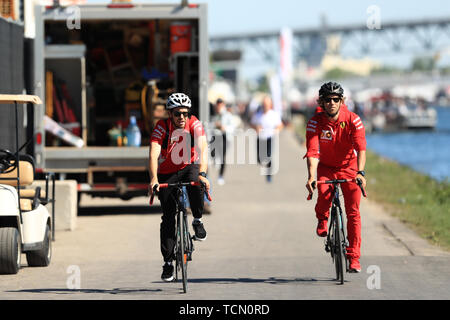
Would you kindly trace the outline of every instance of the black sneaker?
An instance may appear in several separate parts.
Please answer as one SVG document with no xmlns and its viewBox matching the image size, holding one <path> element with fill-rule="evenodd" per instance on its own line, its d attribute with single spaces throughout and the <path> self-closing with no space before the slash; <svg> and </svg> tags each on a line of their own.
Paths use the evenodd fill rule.
<svg viewBox="0 0 450 320">
<path fill-rule="evenodd" d="M 166 282 L 170 282 L 173 281 L 174 278 L 173 273 L 174 273 L 174 269 L 173 265 L 170 265 L 166 263 L 166 264 L 163 265 L 163 271 L 161 277 L 162 280 Z"/>
<path fill-rule="evenodd" d="M 199 222 L 193 221 L 192 225 L 195 233 L 195 240 L 203 241 L 206 240 L 207 234 L 205 230 L 202 222 Z"/>
</svg>

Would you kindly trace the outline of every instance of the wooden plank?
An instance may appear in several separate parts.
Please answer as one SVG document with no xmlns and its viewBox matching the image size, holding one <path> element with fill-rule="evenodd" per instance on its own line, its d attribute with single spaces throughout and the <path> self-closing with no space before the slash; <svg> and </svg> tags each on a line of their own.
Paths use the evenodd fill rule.
<svg viewBox="0 0 450 320">
<path fill-rule="evenodd" d="M 51 71 L 47 71 L 46 74 L 46 110 L 45 114 L 51 118 L 53 118 L 53 111 L 54 113 L 53 104 L 53 89 L 54 91 L 53 84 L 53 74 Z"/>
<path fill-rule="evenodd" d="M 148 168 L 144 166 L 135 167 L 129 166 L 130 167 L 118 166 L 113 166 L 109 167 L 90 167 L 89 166 L 88 171 L 93 172 L 104 172 L 113 171 L 117 172 L 132 171 L 143 171 L 147 172 L 148 170 Z"/>
<path fill-rule="evenodd" d="M 14 104 L 15 102 L 20 103 L 25 103 L 42 104 L 42 103 L 41 99 L 37 96 L 33 95 L 16 95 L 0 94 L 0 104 Z"/>
</svg>

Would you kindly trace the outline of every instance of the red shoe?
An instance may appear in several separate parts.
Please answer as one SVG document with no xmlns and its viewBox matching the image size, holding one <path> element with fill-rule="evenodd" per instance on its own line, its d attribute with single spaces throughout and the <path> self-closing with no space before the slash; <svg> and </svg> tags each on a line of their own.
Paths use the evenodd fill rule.
<svg viewBox="0 0 450 320">
<path fill-rule="evenodd" d="M 325 219 L 323 220 L 319 220 L 318 223 L 316 231 L 318 236 L 321 237 L 326 237 L 327 235 L 327 220 Z"/>
<path fill-rule="evenodd" d="M 353 259 L 349 259 L 349 272 L 352 273 L 360 273 L 361 271 L 361 267 L 358 259 L 354 258 Z"/>
</svg>

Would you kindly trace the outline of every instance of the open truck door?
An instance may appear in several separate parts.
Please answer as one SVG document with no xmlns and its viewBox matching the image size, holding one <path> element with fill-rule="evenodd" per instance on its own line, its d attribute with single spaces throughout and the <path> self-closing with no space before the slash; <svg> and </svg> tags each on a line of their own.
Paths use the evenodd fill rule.
<svg viewBox="0 0 450 320">
<path fill-rule="evenodd" d="M 35 10 L 36 32 L 34 51 L 34 81 L 35 93 L 44 103 L 36 111 L 34 118 L 35 131 L 42 138 L 34 147 L 38 170 L 54 171 L 60 179 L 76 179 L 79 194 L 86 193 L 94 196 L 117 197 L 124 199 L 147 195 L 148 182 L 148 151 L 151 132 L 156 121 L 167 116 L 164 107 L 166 98 L 173 92 L 183 92 L 189 95 L 193 102 L 193 113 L 202 121 L 209 121 L 209 104 L 207 98 L 208 68 L 209 60 L 206 4 L 182 6 L 177 4 L 130 3 L 90 4 L 67 7 L 46 8 L 38 5 Z M 132 116 L 136 118 L 141 135 L 141 146 L 130 146 L 126 131 Z M 73 143 L 51 130 L 49 123 L 53 124 L 53 128 L 60 126 L 73 136 Z M 75 24 L 73 19 L 79 19 Z"/>
</svg>

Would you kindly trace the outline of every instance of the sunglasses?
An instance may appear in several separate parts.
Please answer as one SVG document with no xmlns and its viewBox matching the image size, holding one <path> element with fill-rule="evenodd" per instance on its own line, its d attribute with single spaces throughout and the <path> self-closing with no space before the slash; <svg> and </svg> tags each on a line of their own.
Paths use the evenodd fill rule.
<svg viewBox="0 0 450 320">
<path fill-rule="evenodd" d="M 180 117 L 182 115 L 186 118 L 190 116 L 190 112 L 186 112 L 174 111 L 173 114 L 175 117 Z"/>
<path fill-rule="evenodd" d="M 334 101 L 336 103 L 340 102 L 341 100 L 341 98 L 325 98 L 322 100 L 326 103 L 331 103 L 329 102 Z"/>
</svg>

